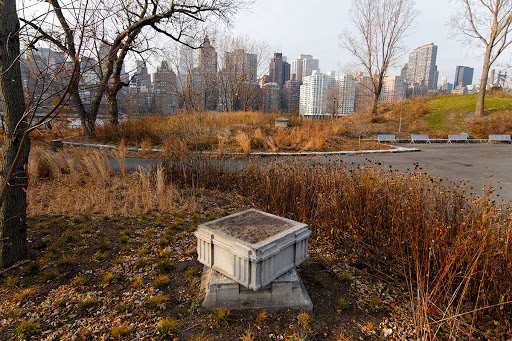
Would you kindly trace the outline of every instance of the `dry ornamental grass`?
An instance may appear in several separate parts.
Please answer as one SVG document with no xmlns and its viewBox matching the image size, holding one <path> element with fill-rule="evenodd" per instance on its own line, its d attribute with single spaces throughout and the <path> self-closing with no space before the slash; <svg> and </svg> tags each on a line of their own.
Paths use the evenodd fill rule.
<svg viewBox="0 0 512 341">
<path fill-rule="evenodd" d="M 255 164 L 237 172 L 225 172 L 209 167 L 188 168 L 176 163 L 164 169 L 123 174 L 110 171 L 104 153 L 79 150 L 55 152 L 36 148 L 31 155 L 30 167 L 31 177 L 28 192 L 30 215 L 43 215 L 97 213 L 108 218 L 116 214 L 135 215 L 145 212 L 174 212 L 176 206 L 196 209 L 198 188 L 203 187 L 223 191 L 233 190 L 232 184 L 237 184 L 238 196 L 247 198 L 268 212 L 309 224 L 313 232 L 313 239 L 332 243 L 336 248 L 358 250 L 358 262 L 364 262 L 366 268 L 387 283 L 394 286 L 407 285 L 416 338 L 427 338 L 433 335 L 447 335 L 453 337 L 472 334 L 482 336 L 495 320 L 503 330 L 512 331 L 510 324 L 512 316 L 511 220 L 510 206 L 500 206 L 491 197 L 492 189 L 483 197 L 471 196 L 464 184 L 450 184 L 417 171 L 406 174 L 370 168 L 348 170 L 336 165 L 322 167 L 312 164 L 271 163 L 264 166 Z M 140 291 L 152 280 L 136 276 L 152 268 L 153 264 L 137 267 L 139 259 L 149 260 L 147 255 L 129 256 L 134 272 L 127 287 Z M 46 232 L 38 236 L 47 248 L 42 262 L 59 262 L 59 258 L 51 255 L 62 248 Z M 94 233 L 86 224 L 88 217 L 71 220 L 80 235 L 77 246 Z M 41 275 L 46 284 L 61 281 L 62 276 L 44 268 Z M 122 248 L 111 241 L 119 239 L 119 235 L 112 239 L 102 258 L 94 259 L 95 264 L 103 264 L 110 256 L 111 248 Z M 367 305 L 375 310 L 381 309 L 382 301 L 378 296 L 369 296 Z M 153 233 L 164 233 L 160 228 L 156 231 L 147 230 L 142 237 L 148 242 L 155 239 Z M 93 237 L 100 240 L 88 257 L 91 261 L 101 245 L 102 235 Z M 174 228 L 169 230 L 170 238 L 162 247 L 180 242 L 172 237 Z M 175 213 L 175 225 L 181 229 L 183 219 Z M 81 304 L 87 312 L 90 307 L 85 294 Z M 79 265 L 72 261 L 60 265 L 65 269 Z M 122 279 L 108 281 L 108 287 L 116 287 Z M 28 305 L 32 299 L 30 295 L 18 295 Z M 157 303 L 147 309 L 156 309 L 167 302 Z M 89 281 L 81 281 L 75 288 L 89 285 Z M 337 302 L 339 295 L 334 298 L 333 309 L 338 309 Z M 148 217 L 140 215 L 140 224 L 144 224 Z M 348 277 L 351 286 L 358 282 Z M 68 283 L 78 278 L 73 274 Z M 100 281 L 109 271 L 101 273 Z M 310 283 L 322 282 L 313 278 Z M 42 225 L 38 231 L 48 230 Z M 135 226 L 129 231 L 138 231 Z M 168 285 L 156 283 L 158 287 Z"/>
</svg>

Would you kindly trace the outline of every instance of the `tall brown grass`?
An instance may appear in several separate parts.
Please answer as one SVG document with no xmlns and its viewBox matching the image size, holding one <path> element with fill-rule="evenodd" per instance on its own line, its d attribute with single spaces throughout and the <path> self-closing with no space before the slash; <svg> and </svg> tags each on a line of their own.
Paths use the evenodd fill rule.
<svg viewBox="0 0 512 341">
<path fill-rule="evenodd" d="M 244 133 L 249 138 L 252 151 L 287 151 L 340 150 L 345 147 L 338 137 L 342 133 L 349 137 L 364 137 L 369 134 L 354 131 L 354 126 L 343 119 L 337 120 L 318 120 L 306 119 L 288 115 L 291 127 L 287 128 L 277 128 L 274 123 L 278 115 L 274 114 L 251 112 L 214 113 L 182 113 L 171 116 L 151 116 L 136 118 L 132 118 L 120 123 L 118 127 L 107 126 L 98 129 L 101 136 L 108 141 L 116 143 L 123 139 L 127 145 L 141 146 L 144 152 L 152 146 L 161 146 L 172 154 L 190 157 L 190 152 L 211 151 L 217 151 L 221 156 L 226 152 L 240 151 L 240 146 L 247 156 L 248 141 L 244 136 L 244 141 L 240 140 Z M 365 127 L 366 125 L 362 123 L 358 126 Z"/>
<path fill-rule="evenodd" d="M 406 174 L 369 167 L 348 170 L 335 164 L 321 166 L 309 163 L 274 162 L 253 164 L 239 171 L 231 170 L 205 160 L 200 166 L 197 160 L 185 160 L 181 163 L 174 162 L 154 171 L 142 170 L 122 176 L 110 170 L 104 153 L 62 152 L 35 149 L 31 156 L 30 171 L 32 177 L 28 192 L 29 213 L 68 214 L 76 212 L 122 213 L 126 214 L 154 210 L 169 211 L 185 202 L 178 186 L 204 187 L 231 191 L 234 184 L 241 195 L 249 198 L 266 211 L 309 224 L 314 238 L 330 240 L 341 248 L 356 250 L 369 271 L 390 285 L 408 285 L 417 339 L 433 339 L 440 335 L 456 338 L 482 335 L 483 321 L 490 317 L 508 331 L 512 332 L 512 206 L 498 204 L 492 197 L 493 191 L 490 187 L 479 196 L 469 193 L 466 184 L 452 184 L 416 170 Z"/>
<path fill-rule="evenodd" d="M 316 238 L 332 240 L 340 246 L 360 251 L 362 259 L 386 281 L 393 286 L 408 283 L 417 339 L 433 339 L 436 335 L 447 334 L 452 338 L 470 334 L 477 335 L 483 315 L 489 315 L 511 331 L 512 305 L 512 238 L 512 215 L 510 206 L 501 206 L 492 199 L 492 190 L 488 189 L 482 196 L 472 195 L 464 184 L 451 184 L 418 171 L 405 174 L 373 168 L 362 168 L 348 170 L 336 165 L 322 166 L 307 164 L 271 163 L 267 165 L 254 165 L 239 172 L 234 172 L 212 169 L 197 176 L 201 185 L 222 188 L 228 184 L 236 183 L 242 194 L 251 198 L 268 211 L 281 216 L 308 223 Z"/>
<path fill-rule="evenodd" d="M 155 210 L 170 211 L 174 208 L 184 204 L 184 200 L 177 188 L 171 183 L 165 181 L 165 173 L 160 167 L 154 171 L 142 169 L 132 173 L 112 172 L 105 152 L 64 151 L 56 152 L 36 147 L 32 150 L 29 162 L 29 171 L 31 178 L 28 190 L 29 214 L 69 214 L 85 212 L 113 214 L 133 214 Z"/>
<path fill-rule="evenodd" d="M 506 110 L 504 111 L 493 112 L 490 116 L 482 118 L 476 118 L 472 120 L 465 123 L 468 129 L 472 136 L 483 138 L 487 138 L 489 134 L 508 134 L 512 129 L 512 123 L 510 119 L 510 111 Z"/>
<path fill-rule="evenodd" d="M 243 151 L 244 155 L 244 157 L 248 157 L 250 155 L 251 151 L 251 140 L 249 136 L 245 133 L 241 131 L 238 131 L 235 137 L 235 139 L 240 146 Z"/>
</svg>

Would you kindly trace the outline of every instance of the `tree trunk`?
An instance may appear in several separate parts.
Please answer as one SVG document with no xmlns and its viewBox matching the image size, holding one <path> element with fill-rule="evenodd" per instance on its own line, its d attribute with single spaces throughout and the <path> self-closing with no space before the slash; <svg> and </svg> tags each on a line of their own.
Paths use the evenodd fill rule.
<svg viewBox="0 0 512 341">
<path fill-rule="evenodd" d="M 488 46 L 486 53 L 484 61 L 481 79 L 480 83 L 480 87 L 477 99 L 475 110 L 475 118 L 480 118 L 484 116 L 484 103 L 485 99 L 487 82 L 488 80 L 489 70 L 491 66 L 490 63 L 490 58 L 491 52 Z"/>
<path fill-rule="evenodd" d="M 84 129 L 84 135 L 89 138 L 94 137 L 94 125 L 92 125 L 92 129 L 90 124 L 87 124 L 88 120 L 89 113 L 87 112 L 79 94 L 78 89 L 74 90 L 71 91 L 71 98 L 77 111 L 81 124 Z"/>
<path fill-rule="evenodd" d="M 8 178 L 7 175 L 14 162 L 18 150 L 22 148 L 21 160 L 14 167 L 14 175 L 8 184 L 7 194 L 1 210 L 0 233 L 0 267 L 8 267 L 21 260 L 27 256 L 26 228 L 26 211 L 27 203 L 26 199 L 27 177 L 26 167 L 28 159 L 30 144 L 27 136 L 25 143 L 22 143 L 24 134 L 27 129 L 27 122 L 23 118 L 25 111 L 25 105 L 19 60 L 19 21 L 17 15 L 15 0 L 5 0 L 0 7 L 0 91 L 3 99 L 2 104 L 4 113 L 5 125 L 4 148 L 1 172 L 4 180 Z"/>
<path fill-rule="evenodd" d="M 119 121 L 118 120 L 118 107 L 117 92 L 114 91 L 114 89 L 111 89 L 106 92 L 106 98 L 109 104 L 109 124 L 114 127 L 118 125 Z"/>
<path fill-rule="evenodd" d="M 379 102 L 379 98 L 382 90 L 382 78 L 384 77 L 380 77 L 378 83 L 379 84 L 374 85 L 373 90 L 372 105 L 371 116 L 373 117 L 377 115 L 377 111 Z"/>
</svg>

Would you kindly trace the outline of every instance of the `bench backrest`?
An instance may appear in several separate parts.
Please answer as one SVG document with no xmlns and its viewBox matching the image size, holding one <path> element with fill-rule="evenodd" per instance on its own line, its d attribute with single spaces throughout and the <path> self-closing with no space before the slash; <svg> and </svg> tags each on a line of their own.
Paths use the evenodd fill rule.
<svg viewBox="0 0 512 341">
<path fill-rule="evenodd" d="M 414 141 L 429 141 L 429 138 L 428 134 L 411 134 L 411 140 Z"/>
<path fill-rule="evenodd" d="M 468 135 L 466 134 L 451 134 L 447 136 L 450 141 L 467 141 L 468 137 Z"/>
<path fill-rule="evenodd" d="M 393 134 L 380 134 L 376 137 L 378 138 L 378 142 L 391 141 L 395 141 L 395 135 Z"/>
<path fill-rule="evenodd" d="M 490 134 L 488 139 L 490 140 L 488 141 L 511 141 L 511 136 L 506 134 Z"/>
</svg>

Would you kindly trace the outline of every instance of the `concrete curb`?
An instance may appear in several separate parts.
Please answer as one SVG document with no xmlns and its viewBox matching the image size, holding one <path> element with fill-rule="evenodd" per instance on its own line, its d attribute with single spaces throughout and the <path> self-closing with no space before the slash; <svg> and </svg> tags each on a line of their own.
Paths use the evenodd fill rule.
<svg viewBox="0 0 512 341">
<path fill-rule="evenodd" d="M 264 157 L 285 156 L 333 156 L 346 155 L 351 156 L 358 155 L 375 154 L 394 153 L 417 152 L 422 150 L 418 148 L 410 148 L 387 145 L 395 149 L 375 150 L 345 151 L 319 152 L 274 152 L 276 153 L 268 152 L 253 152 L 249 155 Z M 62 141 L 62 144 L 75 147 L 84 147 L 108 150 L 118 150 L 119 147 L 101 144 L 92 144 L 73 142 Z M 141 148 L 126 147 L 126 151 L 142 152 Z M 245 154 L 243 153 L 224 153 L 224 155 L 233 156 L 240 156 Z M 216 155 L 219 153 L 213 152 L 204 152 L 201 154 L 210 155 Z M 150 152 L 163 152 L 163 149 L 151 149 Z"/>
</svg>

